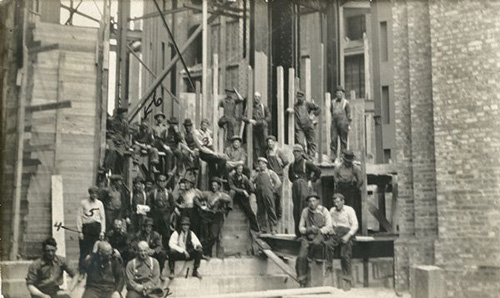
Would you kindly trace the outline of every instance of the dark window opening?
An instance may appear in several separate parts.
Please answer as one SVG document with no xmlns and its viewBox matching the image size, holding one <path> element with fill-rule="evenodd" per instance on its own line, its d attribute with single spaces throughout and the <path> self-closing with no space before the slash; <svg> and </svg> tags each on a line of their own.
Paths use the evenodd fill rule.
<svg viewBox="0 0 500 298">
<path fill-rule="evenodd" d="M 363 98 L 365 94 L 365 84 L 364 55 L 345 56 L 345 89 L 348 98 L 351 91 L 354 90 L 357 98 Z"/>
<path fill-rule="evenodd" d="M 382 118 L 383 124 L 390 124 L 390 104 L 389 87 L 387 86 L 382 86 Z"/>
<path fill-rule="evenodd" d="M 363 33 L 366 32 L 366 26 L 365 15 L 359 15 L 355 16 L 349 17 L 347 19 L 347 25 L 346 36 L 351 40 L 358 40 L 363 38 Z"/>
<path fill-rule="evenodd" d="M 381 58 L 380 56 L 381 61 L 386 62 L 388 61 L 388 53 L 389 55 L 388 48 L 388 40 L 387 21 L 382 21 L 384 22 L 380 22 L 380 52 Z"/>
</svg>

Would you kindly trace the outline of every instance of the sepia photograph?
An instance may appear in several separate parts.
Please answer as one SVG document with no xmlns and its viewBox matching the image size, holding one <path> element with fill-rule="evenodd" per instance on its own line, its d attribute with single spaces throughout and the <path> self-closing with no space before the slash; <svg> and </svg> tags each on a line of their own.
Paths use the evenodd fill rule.
<svg viewBox="0 0 500 298">
<path fill-rule="evenodd" d="M 500 0 L 0 0 L 1 171 L 0 298 L 324 298 L 500 298 Z"/>
</svg>

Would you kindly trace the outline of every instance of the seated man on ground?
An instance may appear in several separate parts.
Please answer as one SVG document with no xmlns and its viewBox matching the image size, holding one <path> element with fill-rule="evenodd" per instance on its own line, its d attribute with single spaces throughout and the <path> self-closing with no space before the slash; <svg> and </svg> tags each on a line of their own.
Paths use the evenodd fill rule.
<svg viewBox="0 0 500 298">
<path fill-rule="evenodd" d="M 161 284 L 160 277 L 160 267 L 158 261 L 154 258 L 149 256 L 150 250 L 148 243 L 145 241 L 140 241 L 137 245 L 138 252 L 136 257 L 127 263 L 126 269 L 127 291 L 126 298 L 146 298 L 163 297 L 164 293 L 160 285 Z"/>
<path fill-rule="evenodd" d="M 337 192 L 333 197 L 335 207 L 330 210 L 332 228 L 331 232 L 332 234 L 327 242 L 327 271 L 333 271 L 333 266 L 332 262 L 335 251 L 337 251 L 340 255 L 343 286 L 344 290 L 349 290 L 352 285 L 352 265 L 351 261 L 352 255 L 352 238 L 356 233 L 359 226 L 355 211 L 353 208 L 344 204 L 344 196 Z"/>
<path fill-rule="evenodd" d="M 63 282 L 63 274 L 65 270 L 72 278 L 73 284 L 76 282 L 75 271 L 69 268 L 64 258 L 56 255 L 57 243 L 53 237 L 46 239 L 43 243 L 43 254 L 42 258 L 36 260 L 30 265 L 26 279 L 27 288 L 31 295 L 31 297 L 52 298 L 69 298 L 70 296 L 66 294 L 58 294 L 60 291 L 60 286 Z"/>
<path fill-rule="evenodd" d="M 94 247 L 93 252 L 86 257 L 83 263 L 83 266 L 87 273 L 87 278 L 84 292 L 82 298 L 110 298 L 119 297 L 125 282 L 123 267 L 123 262 L 117 250 L 113 250 L 112 246 L 107 241 L 98 241 Z"/>
<path fill-rule="evenodd" d="M 311 194 L 306 199 L 308 207 L 303 209 L 300 219 L 299 226 L 299 230 L 301 234 L 301 247 L 296 262 L 296 270 L 299 281 L 301 287 L 305 287 L 309 284 L 308 275 L 309 266 L 308 262 L 311 261 L 323 262 L 324 256 L 325 241 L 331 229 L 331 218 L 326 207 L 320 206 L 320 198 L 315 194 Z"/>
<path fill-rule="evenodd" d="M 192 276 L 202 279 L 198 269 L 200 265 L 202 254 L 202 245 L 194 232 L 190 230 L 190 221 L 188 217 L 183 217 L 180 222 L 181 227 L 178 231 L 174 231 L 169 241 L 169 245 L 170 249 L 169 254 L 169 267 L 170 271 L 169 278 L 173 279 L 175 275 L 175 261 L 180 260 L 194 260 L 194 266 Z"/>
</svg>

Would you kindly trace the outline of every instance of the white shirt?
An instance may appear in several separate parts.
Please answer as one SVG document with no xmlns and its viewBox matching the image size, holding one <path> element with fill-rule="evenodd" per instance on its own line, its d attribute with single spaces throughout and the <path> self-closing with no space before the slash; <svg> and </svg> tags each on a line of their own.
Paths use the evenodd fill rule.
<svg viewBox="0 0 500 298">
<path fill-rule="evenodd" d="M 85 198 L 87 199 L 82 200 L 78 213 L 77 222 L 77 230 L 82 233 L 82 225 L 88 223 L 97 222 L 101 223 L 101 233 L 104 233 L 106 231 L 106 227 L 105 214 L 103 205 L 101 201 L 97 199 L 95 201 L 91 201 L 90 198 Z"/>
<path fill-rule="evenodd" d="M 342 209 L 339 212 L 335 207 L 331 208 L 330 212 L 332 223 L 333 231 L 337 227 L 345 227 L 350 229 L 349 233 L 352 237 L 356 233 L 359 227 L 358 221 L 354 210 L 351 206 L 344 205 Z"/>
<path fill-rule="evenodd" d="M 182 253 L 186 252 L 186 247 L 187 235 L 188 234 L 183 231 L 180 232 L 180 235 L 177 231 L 173 231 L 175 232 L 171 235 L 169 242 L 169 247 L 174 250 L 180 253 Z M 190 231 L 188 232 L 191 233 L 191 241 L 193 246 L 196 247 L 201 246 L 201 244 L 194 232 Z"/>
<path fill-rule="evenodd" d="M 197 139 L 199 143 L 199 144 L 203 145 L 203 139 L 206 138 L 208 139 L 208 144 L 205 146 L 212 146 L 213 142 L 213 139 L 211 130 L 207 128 L 205 132 L 201 129 L 196 129 L 194 134 Z"/>
</svg>

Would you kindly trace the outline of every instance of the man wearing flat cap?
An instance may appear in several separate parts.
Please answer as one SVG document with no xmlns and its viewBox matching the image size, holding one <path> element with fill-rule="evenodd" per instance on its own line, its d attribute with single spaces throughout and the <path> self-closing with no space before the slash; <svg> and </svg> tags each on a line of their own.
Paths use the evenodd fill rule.
<svg viewBox="0 0 500 298">
<path fill-rule="evenodd" d="M 221 178 L 215 177 L 210 180 L 211 190 L 203 192 L 202 198 L 195 198 L 194 203 L 198 210 L 200 217 L 200 239 L 203 247 L 203 251 L 206 256 L 211 257 L 212 255 L 212 248 L 216 242 L 220 239 L 221 231 L 224 221 L 224 215 L 232 209 L 232 201 L 230 196 L 222 191 L 221 190 L 222 184 L 223 182 Z"/>
<path fill-rule="evenodd" d="M 320 198 L 316 193 L 312 193 L 305 198 L 308 207 L 304 208 L 301 213 L 299 226 L 301 246 L 296 262 L 296 267 L 297 277 L 302 288 L 303 287 L 308 286 L 310 282 L 308 279 L 309 260 L 319 262 L 323 262 L 324 258 L 325 242 L 331 230 L 331 218 L 327 208 L 320 205 Z"/>
<path fill-rule="evenodd" d="M 284 179 L 283 172 L 284 174 L 284 169 L 289 163 L 289 161 L 286 152 L 282 149 L 278 147 L 276 137 L 271 135 L 266 138 L 267 144 L 267 149 L 264 156 L 268 161 L 268 168 L 273 171 L 277 174 L 282 183 Z M 281 187 L 275 194 L 275 204 L 276 214 L 278 221 L 281 219 L 282 215 L 281 192 L 282 193 Z"/>
<path fill-rule="evenodd" d="M 219 107 L 224 109 L 223 116 L 219 119 L 218 123 L 219 127 L 224 128 L 226 139 L 226 144 L 228 145 L 231 143 L 231 139 L 234 135 L 239 134 L 242 116 L 242 110 L 241 106 L 244 100 L 234 87 L 231 89 L 225 89 L 226 93 L 226 98 L 225 98 L 219 102 Z"/>
<path fill-rule="evenodd" d="M 343 162 L 334 168 L 333 175 L 335 192 L 343 195 L 345 199 L 345 204 L 354 208 L 359 222 L 361 223 L 361 192 L 364 181 L 364 177 L 360 166 L 354 164 L 354 154 L 350 149 L 343 152 Z"/>
<path fill-rule="evenodd" d="M 311 113 L 317 116 L 321 113 L 321 108 L 313 102 L 309 102 L 305 101 L 305 95 L 303 91 L 298 91 L 296 97 L 296 102 L 293 109 L 291 108 L 287 109 L 287 112 L 294 113 L 295 117 L 295 144 L 301 144 L 303 148 L 307 148 L 307 155 L 309 159 L 314 159 L 316 151 L 316 142 L 314 124 L 312 120 L 310 115 Z"/>
<path fill-rule="evenodd" d="M 333 195 L 334 207 L 330 209 L 331 222 L 332 224 L 331 235 L 327 242 L 327 271 L 333 271 L 333 265 L 332 261 L 335 253 L 340 255 L 343 286 L 344 290 L 349 290 L 352 285 L 352 264 L 351 260 L 352 256 L 352 239 L 359 227 L 358 221 L 354 209 L 344 204 L 344 196 L 338 192 Z"/>
<path fill-rule="evenodd" d="M 87 255 L 91 252 L 94 244 L 98 240 L 104 238 L 106 227 L 106 217 L 103 203 L 98 198 L 99 188 L 93 186 L 88 189 L 89 197 L 82 200 L 78 210 L 77 223 L 77 230 L 79 233 L 79 240 L 80 252 L 79 265 L 80 273 L 83 273 L 83 261 Z"/>
<path fill-rule="evenodd" d="M 127 110 L 126 108 L 117 108 L 115 111 L 115 116 L 108 120 L 106 133 L 107 137 L 105 158 L 103 166 L 107 171 L 110 170 L 114 174 L 123 174 L 123 167 L 125 159 L 124 160 L 125 155 L 129 154 L 129 141 L 130 127 L 126 118 Z"/>
<path fill-rule="evenodd" d="M 252 183 L 248 177 L 243 173 L 244 168 L 244 164 L 241 162 L 235 166 L 235 171 L 229 174 L 229 179 L 228 179 L 230 190 L 229 194 L 234 202 L 238 203 L 248 219 L 250 224 L 250 229 L 254 231 L 259 232 L 259 228 L 256 216 L 251 207 L 250 201 L 251 195 L 255 193 L 255 189 Z"/>
<path fill-rule="evenodd" d="M 266 158 L 260 157 L 258 160 L 258 171 L 256 176 L 252 179 L 256 189 L 257 207 L 257 216 L 259 223 L 262 232 L 266 233 L 268 225 L 271 233 L 273 234 L 277 233 L 278 220 L 276 215 L 275 204 L 275 195 L 280 189 L 282 184 L 277 174 L 273 171 L 268 169 L 268 162 Z"/>
<path fill-rule="evenodd" d="M 340 139 L 341 147 L 341 152 L 347 149 L 347 145 L 348 133 L 352 121 L 351 108 L 348 100 L 344 96 L 345 89 L 341 86 L 336 87 L 336 97 L 331 100 L 331 105 L 330 109 L 331 115 L 331 143 L 332 161 L 335 161 L 338 153 L 337 151 L 338 139 Z"/>
<path fill-rule="evenodd" d="M 232 171 L 237 163 L 241 163 L 242 161 L 245 165 L 247 159 L 247 155 L 246 151 L 241 145 L 242 140 L 240 136 L 236 135 L 231 138 L 231 145 L 225 148 L 224 152 L 227 156 L 228 157 L 227 164 L 227 168 L 228 172 Z"/>
<path fill-rule="evenodd" d="M 289 179 L 292 183 L 293 214 L 295 226 L 295 233 L 297 237 L 300 237 L 299 224 L 301 212 L 305 207 L 305 198 L 312 192 L 312 183 L 316 182 L 321 177 L 321 170 L 312 162 L 304 158 L 304 152 L 303 147 L 299 144 L 295 144 L 293 147 L 294 162 L 289 166 L 288 175 Z"/>
<path fill-rule="evenodd" d="M 157 179 L 157 183 L 155 187 L 148 193 L 148 200 L 151 210 L 150 214 L 153 220 L 155 230 L 159 232 L 162 237 L 164 247 L 166 247 L 170 236 L 170 221 L 171 215 L 174 210 L 175 206 L 175 202 L 172 193 L 166 188 L 167 184 L 167 179 L 165 175 L 159 175 Z"/>
<path fill-rule="evenodd" d="M 266 140 L 268 133 L 268 126 L 271 120 L 271 115 L 267 107 L 261 101 L 261 96 L 260 92 L 255 92 L 254 95 L 253 108 L 252 110 L 253 114 L 250 119 L 244 117 L 244 121 L 249 124 L 253 126 L 253 159 L 256 163 L 258 157 L 260 157 L 264 155 L 266 148 Z"/>
</svg>

